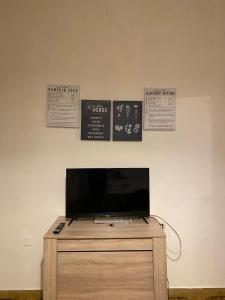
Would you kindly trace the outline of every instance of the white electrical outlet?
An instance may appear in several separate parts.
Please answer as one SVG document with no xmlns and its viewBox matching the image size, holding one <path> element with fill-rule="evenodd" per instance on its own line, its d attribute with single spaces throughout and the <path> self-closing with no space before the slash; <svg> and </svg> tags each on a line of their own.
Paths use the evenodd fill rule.
<svg viewBox="0 0 225 300">
<path fill-rule="evenodd" d="M 25 236 L 24 239 L 24 246 L 32 246 L 34 241 L 34 238 L 31 236 Z"/>
</svg>

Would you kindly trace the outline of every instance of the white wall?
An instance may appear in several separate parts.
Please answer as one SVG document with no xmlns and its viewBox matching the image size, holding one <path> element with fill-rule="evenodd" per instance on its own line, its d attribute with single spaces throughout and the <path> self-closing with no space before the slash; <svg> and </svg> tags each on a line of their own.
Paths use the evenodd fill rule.
<svg viewBox="0 0 225 300">
<path fill-rule="evenodd" d="M 220 0 L 48 0 L 0 0 L 0 183 L 0 221 L 1 225 L 0 264 L 0 289 L 40 289 L 40 267 L 42 256 L 42 237 L 48 227 L 58 215 L 65 215 L 64 185 L 65 167 L 146 166 L 151 169 L 151 213 L 162 216 L 179 232 L 183 245 L 183 254 L 178 262 L 168 262 L 168 275 L 171 287 L 224 287 L 225 277 L 225 228 L 224 224 L 225 172 L 225 141 L 224 137 L 225 121 L 224 79 L 225 73 L 225 1 Z M 80 84 L 81 98 L 100 99 L 143 99 L 144 87 L 177 87 L 177 130 L 173 132 L 159 132 L 143 131 L 143 142 L 94 142 L 80 141 L 80 129 L 46 128 L 46 84 Z M 177 241 L 168 229 L 168 250 L 177 250 Z M 33 237 L 33 246 L 24 247 L 24 237 Z"/>
</svg>

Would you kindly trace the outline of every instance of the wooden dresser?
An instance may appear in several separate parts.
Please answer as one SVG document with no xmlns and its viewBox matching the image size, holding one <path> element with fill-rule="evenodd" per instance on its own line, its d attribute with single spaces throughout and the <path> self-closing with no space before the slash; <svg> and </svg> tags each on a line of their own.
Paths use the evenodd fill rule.
<svg viewBox="0 0 225 300">
<path fill-rule="evenodd" d="M 134 219 L 132 223 L 121 223 L 111 226 L 108 224 L 95 224 L 93 220 L 83 221 L 75 221 L 69 226 L 65 217 L 59 217 L 49 229 L 44 237 L 43 270 L 43 300 L 50 300 L 127 300 L 167 300 L 166 252 L 165 233 L 154 219 L 149 219 L 149 224 L 147 224 L 141 219 Z M 67 223 L 59 234 L 53 234 L 53 230 L 61 221 Z"/>
</svg>

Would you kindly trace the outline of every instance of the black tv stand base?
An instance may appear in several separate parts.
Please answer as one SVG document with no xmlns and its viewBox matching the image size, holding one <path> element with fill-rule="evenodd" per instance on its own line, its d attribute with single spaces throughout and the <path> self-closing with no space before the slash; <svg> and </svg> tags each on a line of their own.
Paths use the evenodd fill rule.
<svg viewBox="0 0 225 300">
<path fill-rule="evenodd" d="M 146 218 L 144 216 L 143 218 L 144 222 L 147 224 L 149 224 Z"/>
<path fill-rule="evenodd" d="M 69 227 L 73 221 L 77 219 L 75 218 L 71 218 L 71 219 L 68 224 Z M 146 218 L 144 217 L 142 217 L 142 218 L 146 224 L 149 224 Z M 130 221 L 131 223 L 133 222 L 131 221 Z"/>
<path fill-rule="evenodd" d="M 71 219 L 68 224 L 69 227 L 73 221 L 77 219 L 75 218 L 71 218 Z"/>
</svg>

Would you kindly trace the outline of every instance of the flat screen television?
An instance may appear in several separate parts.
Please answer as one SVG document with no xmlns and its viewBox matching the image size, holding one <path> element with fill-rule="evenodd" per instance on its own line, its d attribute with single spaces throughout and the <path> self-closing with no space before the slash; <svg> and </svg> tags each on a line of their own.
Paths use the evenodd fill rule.
<svg viewBox="0 0 225 300">
<path fill-rule="evenodd" d="M 149 217 L 149 168 L 83 168 L 75 169 L 70 169 L 66 169 L 66 218 L 73 218 L 106 217 Z"/>
</svg>

